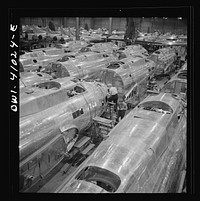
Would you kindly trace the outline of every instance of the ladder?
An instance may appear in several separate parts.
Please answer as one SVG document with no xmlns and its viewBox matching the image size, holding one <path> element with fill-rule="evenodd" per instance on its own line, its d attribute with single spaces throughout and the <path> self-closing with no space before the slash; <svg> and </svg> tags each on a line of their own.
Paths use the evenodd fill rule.
<svg viewBox="0 0 200 201">
<path fill-rule="evenodd" d="M 97 116 L 93 118 L 93 123 L 94 129 L 96 134 L 100 135 L 104 139 L 108 137 L 108 134 L 110 131 L 114 126 L 114 121 L 109 119 L 104 118 Z"/>
</svg>

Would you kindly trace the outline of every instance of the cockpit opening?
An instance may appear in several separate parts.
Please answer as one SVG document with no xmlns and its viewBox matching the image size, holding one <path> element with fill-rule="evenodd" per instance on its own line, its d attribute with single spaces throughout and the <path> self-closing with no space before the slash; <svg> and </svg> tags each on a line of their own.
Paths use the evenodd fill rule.
<svg viewBox="0 0 200 201">
<path fill-rule="evenodd" d="M 79 53 L 90 52 L 92 50 L 88 47 L 82 47 L 79 51 Z"/>
<path fill-rule="evenodd" d="M 182 72 L 178 74 L 177 77 L 177 78 L 182 79 L 187 79 L 187 73 L 183 72 L 182 74 Z"/>
<path fill-rule="evenodd" d="M 70 89 L 67 89 L 67 96 L 69 97 L 73 97 L 74 96 L 82 93 L 85 92 L 85 88 L 81 87 L 83 86 L 77 85 L 76 86 Z"/>
<path fill-rule="evenodd" d="M 92 166 L 88 166 L 81 170 L 77 176 L 74 178 L 78 180 L 83 180 L 89 182 L 90 182 L 100 187 L 109 192 L 114 192 L 117 190 L 121 183 L 120 177 L 110 171 L 99 167 Z"/>
<path fill-rule="evenodd" d="M 145 110 L 153 111 L 158 113 L 162 113 L 169 114 L 173 113 L 173 109 L 167 104 L 163 102 L 159 101 L 150 101 L 143 103 L 138 106 L 138 108 Z"/>
<path fill-rule="evenodd" d="M 74 59 L 76 57 L 73 55 L 67 55 L 63 56 L 60 60 L 59 58 L 57 61 L 62 62 L 69 61 L 70 58 Z"/>
<path fill-rule="evenodd" d="M 50 75 L 55 79 L 58 78 L 69 77 L 70 75 L 67 69 L 60 63 L 51 63 L 47 65 L 41 72 L 46 73 Z"/>
<path fill-rule="evenodd" d="M 40 83 L 34 86 L 42 89 L 60 89 L 61 88 L 61 84 L 57 82 L 53 81 L 46 81 L 48 82 Z"/>
<path fill-rule="evenodd" d="M 121 61 L 117 61 L 119 62 L 113 62 L 106 68 L 112 69 L 116 69 L 120 67 L 120 63 L 122 65 L 125 63 Z"/>
</svg>

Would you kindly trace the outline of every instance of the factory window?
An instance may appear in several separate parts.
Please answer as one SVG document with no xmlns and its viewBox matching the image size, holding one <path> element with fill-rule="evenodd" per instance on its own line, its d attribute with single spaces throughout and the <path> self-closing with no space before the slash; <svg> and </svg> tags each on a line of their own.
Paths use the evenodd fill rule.
<svg viewBox="0 0 200 201">
<path fill-rule="evenodd" d="M 167 104 L 163 102 L 159 101 L 147 101 L 149 102 L 145 102 L 139 105 L 138 108 L 145 109 L 143 110 L 148 110 L 160 113 L 170 114 L 174 112 L 173 111 L 171 107 Z"/>
<path fill-rule="evenodd" d="M 84 113 L 83 110 L 83 108 L 80 108 L 80 109 L 72 113 L 72 115 L 74 119 L 78 117 Z"/>
<path fill-rule="evenodd" d="M 75 178 L 78 180 L 84 180 L 88 182 L 90 182 L 96 185 L 97 185 L 105 190 L 109 192 L 115 192 L 118 188 L 120 185 L 121 181 L 119 177 L 120 176 L 118 176 L 110 171 L 99 167 L 92 166 L 88 166 L 81 170 L 77 176 Z"/>
</svg>

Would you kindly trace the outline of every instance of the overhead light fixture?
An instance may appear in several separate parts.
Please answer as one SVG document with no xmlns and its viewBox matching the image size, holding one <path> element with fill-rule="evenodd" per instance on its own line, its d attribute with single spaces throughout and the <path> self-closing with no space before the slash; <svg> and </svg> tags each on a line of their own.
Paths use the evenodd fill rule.
<svg viewBox="0 0 200 201">
<path fill-rule="evenodd" d="M 178 17 L 178 20 L 182 20 L 182 17 Z"/>
</svg>

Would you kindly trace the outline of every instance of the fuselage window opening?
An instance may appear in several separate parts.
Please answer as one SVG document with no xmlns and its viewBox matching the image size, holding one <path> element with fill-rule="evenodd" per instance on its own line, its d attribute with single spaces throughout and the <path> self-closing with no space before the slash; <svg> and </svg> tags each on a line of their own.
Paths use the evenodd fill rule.
<svg viewBox="0 0 200 201">
<path fill-rule="evenodd" d="M 76 85 L 78 86 L 73 87 L 75 88 L 67 89 L 67 92 L 66 93 L 69 98 L 82 93 L 86 91 L 85 90 L 82 86 Z"/>
<path fill-rule="evenodd" d="M 72 115 L 74 119 L 78 117 L 84 113 L 83 108 L 80 108 L 80 109 L 72 113 Z"/>
<path fill-rule="evenodd" d="M 66 56 L 62 57 L 62 58 L 57 60 L 57 61 L 62 62 L 68 61 L 69 60 L 69 56 Z"/>
<path fill-rule="evenodd" d="M 60 89 L 61 88 L 61 84 L 57 82 L 52 81 L 48 81 L 46 82 L 37 84 L 36 87 L 44 89 Z"/>
<path fill-rule="evenodd" d="M 85 90 L 82 86 L 78 85 L 76 87 L 75 85 L 74 91 L 77 93 L 81 93 L 85 92 Z"/>
<path fill-rule="evenodd" d="M 75 178 L 75 179 L 80 180 L 84 180 L 88 182 L 90 182 L 100 187 L 109 192 L 114 192 L 117 190 L 121 183 L 120 177 L 110 171 L 102 168 L 93 166 L 89 166 L 80 171 L 80 172 Z"/>
<path fill-rule="evenodd" d="M 112 69 L 116 69 L 120 67 L 121 66 L 117 63 L 112 63 L 106 68 Z"/>
<path fill-rule="evenodd" d="M 179 73 L 177 76 L 177 78 L 183 79 L 187 79 L 187 73 Z"/>
<path fill-rule="evenodd" d="M 73 88 L 71 89 L 67 89 L 66 93 L 69 98 L 75 96 L 73 95 L 77 95 L 77 94 L 74 90 Z"/>
</svg>

